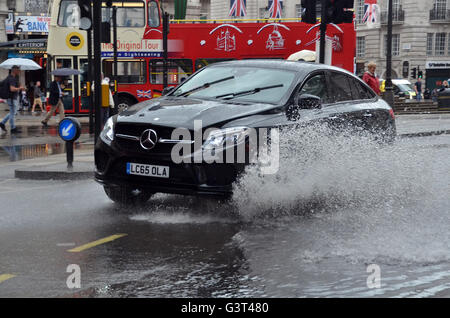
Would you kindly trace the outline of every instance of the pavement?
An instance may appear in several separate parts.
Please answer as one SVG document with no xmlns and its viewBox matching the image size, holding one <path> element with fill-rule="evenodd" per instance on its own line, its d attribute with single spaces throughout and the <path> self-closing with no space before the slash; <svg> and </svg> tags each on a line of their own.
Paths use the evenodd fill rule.
<svg viewBox="0 0 450 318">
<path fill-rule="evenodd" d="M 44 129 L 40 123 L 43 117 L 39 113 L 36 115 L 18 114 L 16 124 L 22 132 L 12 136 L 8 133 L 0 135 L 0 163 L 2 167 L 0 177 L 7 178 L 13 177 L 23 179 L 47 180 L 51 179 L 58 180 L 71 180 L 92 178 L 94 169 L 94 157 L 93 153 L 94 145 L 93 137 L 89 133 L 89 120 L 86 116 L 78 118 L 82 126 L 82 133 L 79 139 L 75 144 L 73 169 L 68 169 L 66 159 L 64 143 L 57 134 L 57 124 L 58 118 L 54 117 L 49 123 L 50 127 Z M 450 114 L 421 114 L 419 115 L 396 115 L 397 136 L 405 138 L 450 134 Z"/>
</svg>

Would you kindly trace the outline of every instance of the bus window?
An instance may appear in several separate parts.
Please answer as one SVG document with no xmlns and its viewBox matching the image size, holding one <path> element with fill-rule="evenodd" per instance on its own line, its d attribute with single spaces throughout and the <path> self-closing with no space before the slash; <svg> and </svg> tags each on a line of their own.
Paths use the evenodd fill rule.
<svg viewBox="0 0 450 318">
<path fill-rule="evenodd" d="M 113 2 L 113 5 L 117 7 L 117 27 L 145 27 L 145 6 L 143 1 L 136 1 L 130 2 Z M 64 27 L 79 27 L 80 11 L 77 0 L 61 0 L 60 9 L 58 19 L 58 25 Z M 112 10 L 104 6 L 102 8 L 102 21 L 108 21 L 112 16 Z"/>
<path fill-rule="evenodd" d="M 159 27 L 160 23 L 160 19 L 158 6 L 156 2 L 154 1 L 152 1 L 148 3 L 148 23 L 149 27 L 155 28 Z"/>
<path fill-rule="evenodd" d="M 192 64 L 192 60 L 188 59 L 169 59 L 168 62 L 168 84 L 179 84 L 192 74 L 193 65 Z M 150 82 L 153 84 L 163 84 L 163 60 L 150 60 Z"/>
<path fill-rule="evenodd" d="M 118 73 L 117 76 L 117 80 L 119 84 L 144 84 L 146 81 L 146 65 L 145 60 L 139 60 L 122 60 L 118 61 L 117 65 L 117 69 Z M 103 68 L 104 76 L 113 79 L 113 60 L 103 60 Z"/>
<path fill-rule="evenodd" d="M 80 93 L 81 101 L 81 109 L 84 110 L 88 110 L 90 109 L 89 104 L 89 98 L 87 92 L 87 87 L 88 67 L 88 62 L 87 58 L 80 58 L 79 61 L 79 69 L 81 73 L 79 77 L 81 95 Z"/>
<path fill-rule="evenodd" d="M 78 5 L 78 1 L 76 0 L 62 0 L 60 6 L 59 14 L 58 19 L 58 25 L 64 27 L 79 27 L 80 13 L 80 9 Z"/>
<path fill-rule="evenodd" d="M 64 77 L 63 81 L 64 87 L 63 91 L 64 95 L 63 98 L 63 102 L 65 110 L 72 110 L 73 108 L 73 76 L 66 76 L 68 77 Z M 55 68 L 53 69 L 62 68 L 72 68 L 72 59 L 70 58 L 56 58 L 55 64 Z"/>
<path fill-rule="evenodd" d="M 197 59 L 195 62 L 195 70 L 199 70 L 201 68 L 210 64 L 216 63 L 218 62 L 229 61 L 234 59 L 228 58 L 205 58 L 203 59 Z"/>
<path fill-rule="evenodd" d="M 145 7 L 144 2 L 138 1 L 134 1 L 132 2 L 124 2 L 122 5 L 122 2 L 113 2 L 113 5 L 117 7 L 117 27 L 145 27 Z M 112 18 L 112 10 L 108 10 L 108 8 L 104 7 L 102 9 L 102 21 L 109 21 L 109 18 Z M 109 12 L 110 17 L 107 16 Z"/>
</svg>

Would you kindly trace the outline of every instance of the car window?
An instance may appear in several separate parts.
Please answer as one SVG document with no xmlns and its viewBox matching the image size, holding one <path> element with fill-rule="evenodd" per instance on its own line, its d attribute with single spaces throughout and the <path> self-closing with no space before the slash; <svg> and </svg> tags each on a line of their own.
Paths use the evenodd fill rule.
<svg viewBox="0 0 450 318">
<path fill-rule="evenodd" d="M 324 74 L 322 73 L 313 76 L 307 80 L 305 84 L 303 86 L 300 91 L 300 95 L 304 94 L 308 94 L 317 96 L 321 98 L 323 104 L 326 104 L 331 102 L 326 83 L 326 79 Z"/>
<path fill-rule="evenodd" d="M 373 93 L 358 80 L 353 78 L 349 77 L 350 84 L 353 97 L 354 100 L 360 100 L 371 99 L 374 97 Z"/>
<path fill-rule="evenodd" d="M 342 73 L 332 72 L 330 74 L 330 78 L 331 92 L 332 96 L 331 97 L 334 102 L 339 102 L 353 100 L 352 93 L 348 76 Z"/>
</svg>

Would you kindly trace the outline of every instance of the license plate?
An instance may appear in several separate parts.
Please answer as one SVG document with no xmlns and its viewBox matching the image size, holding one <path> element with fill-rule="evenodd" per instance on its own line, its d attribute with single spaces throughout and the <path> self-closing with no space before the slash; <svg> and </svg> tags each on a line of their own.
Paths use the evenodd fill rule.
<svg viewBox="0 0 450 318">
<path fill-rule="evenodd" d="M 127 163 L 126 170 L 127 174 L 132 175 L 137 175 L 154 177 L 165 178 L 169 178 L 169 167 L 167 166 L 151 165 L 135 163 Z"/>
</svg>

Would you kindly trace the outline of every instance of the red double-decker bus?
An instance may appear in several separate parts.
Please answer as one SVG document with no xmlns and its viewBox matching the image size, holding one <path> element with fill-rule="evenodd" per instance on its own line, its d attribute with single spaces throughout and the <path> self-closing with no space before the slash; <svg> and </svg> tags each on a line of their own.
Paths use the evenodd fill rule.
<svg viewBox="0 0 450 318">
<path fill-rule="evenodd" d="M 200 68 L 211 63 L 235 59 L 286 59 L 293 53 L 303 50 L 316 50 L 316 44 L 319 39 L 319 28 L 312 25 L 303 23 L 298 19 L 280 19 L 240 20 L 172 20 L 169 27 L 168 44 L 168 84 L 173 87 Z M 112 3 L 117 7 L 118 91 L 119 108 L 151 98 L 160 97 L 163 88 L 162 31 L 162 10 L 158 0 L 126 0 Z M 48 41 L 48 71 L 60 67 L 68 67 L 80 69 L 81 75 L 71 77 L 67 86 L 64 104 L 67 113 L 83 114 L 89 112 L 89 100 L 86 95 L 87 53 L 86 32 L 79 29 L 80 12 L 77 0 L 54 0 L 51 9 L 51 19 Z M 332 48 L 331 64 L 354 72 L 356 33 L 353 23 L 328 27 L 327 36 Z M 105 76 L 112 78 L 113 70 L 113 44 L 102 44 L 102 69 Z M 107 19 L 113 11 L 104 6 L 102 10 L 102 16 Z"/>
</svg>

